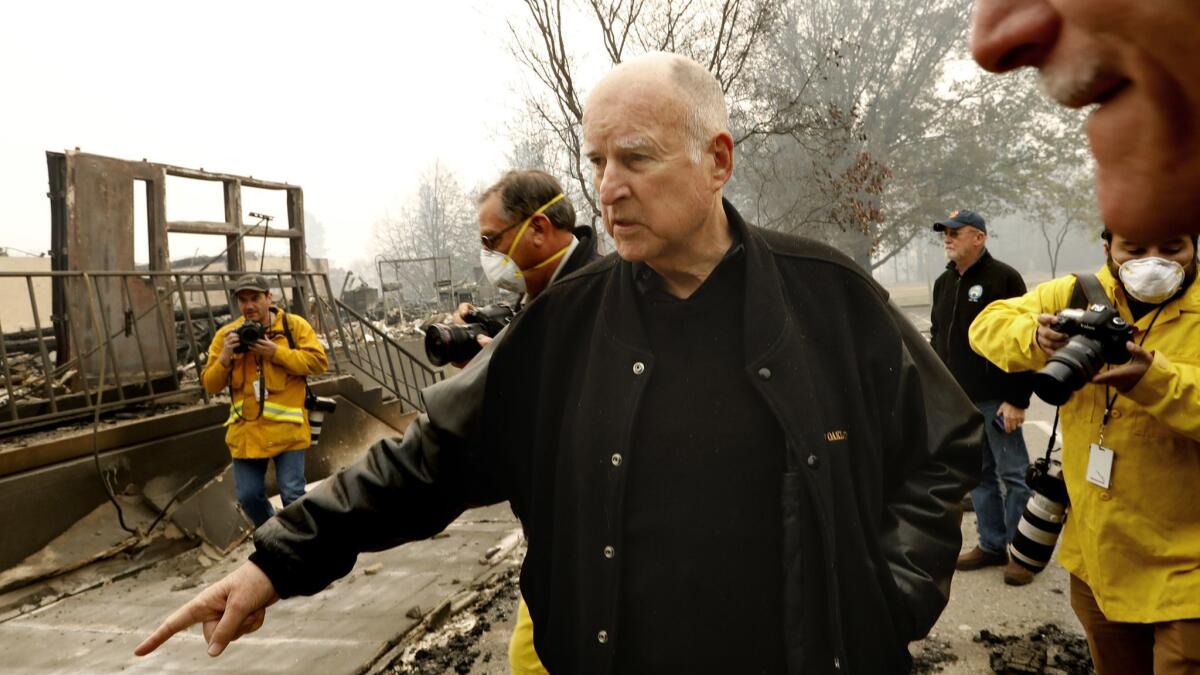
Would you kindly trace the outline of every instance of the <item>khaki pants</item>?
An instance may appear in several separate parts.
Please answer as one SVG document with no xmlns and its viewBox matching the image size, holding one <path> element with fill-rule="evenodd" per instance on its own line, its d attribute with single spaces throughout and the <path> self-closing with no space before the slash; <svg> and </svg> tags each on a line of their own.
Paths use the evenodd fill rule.
<svg viewBox="0 0 1200 675">
<path fill-rule="evenodd" d="M 1085 629 L 1097 675 L 1200 675 L 1200 620 L 1181 620 L 1148 624 L 1112 622 L 1103 615 L 1088 585 L 1072 574 L 1070 587 L 1072 608 Z"/>
</svg>

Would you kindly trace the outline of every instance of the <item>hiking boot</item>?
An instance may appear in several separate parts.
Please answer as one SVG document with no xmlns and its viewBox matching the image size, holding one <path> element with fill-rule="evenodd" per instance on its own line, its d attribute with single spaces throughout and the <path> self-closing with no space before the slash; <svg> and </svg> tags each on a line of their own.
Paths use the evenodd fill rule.
<svg viewBox="0 0 1200 675">
<path fill-rule="evenodd" d="M 1011 586 L 1023 586 L 1032 582 L 1035 574 L 1014 560 L 1007 563 L 1004 573 L 1004 583 Z"/>
<path fill-rule="evenodd" d="M 988 552 L 977 546 L 969 551 L 960 555 L 957 560 L 956 569 L 962 571 L 969 571 L 991 566 L 1002 566 L 1008 564 L 1008 557 L 1006 553 L 994 553 Z"/>
</svg>

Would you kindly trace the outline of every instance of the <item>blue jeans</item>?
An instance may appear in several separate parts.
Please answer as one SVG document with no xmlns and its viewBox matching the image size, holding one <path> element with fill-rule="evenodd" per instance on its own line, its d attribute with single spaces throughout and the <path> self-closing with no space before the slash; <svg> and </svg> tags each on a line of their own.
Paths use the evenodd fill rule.
<svg viewBox="0 0 1200 675">
<path fill-rule="evenodd" d="M 260 526 L 274 515 L 274 509 L 267 499 L 265 482 L 269 459 L 241 459 L 234 458 L 232 462 L 237 498 L 247 516 L 251 519 L 256 527 Z M 277 484 L 285 507 L 305 494 L 304 450 L 295 450 L 282 453 L 273 458 L 275 463 Z"/>
<path fill-rule="evenodd" d="M 990 553 L 1005 553 L 1015 533 L 1030 492 L 1025 480 L 1025 472 L 1030 460 L 1021 428 L 1006 434 L 993 425 L 1001 401 L 986 401 L 975 404 L 985 418 L 988 446 L 983 454 L 981 481 L 971 494 L 976 514 L 980 548 Z"/>
</svg>

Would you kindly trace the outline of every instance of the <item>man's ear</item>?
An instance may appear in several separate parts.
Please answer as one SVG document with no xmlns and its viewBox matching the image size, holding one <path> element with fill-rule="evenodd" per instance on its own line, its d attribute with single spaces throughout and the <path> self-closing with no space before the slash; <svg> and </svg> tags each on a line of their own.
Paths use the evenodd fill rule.
<svg viewBox="0 0 1200 675">
<path fill-rule="evenodd" d="M 727 132 L 723 131 L 715 136 L 710 142 L 708 152 L 712 155 L 714 163 L 712 169 L 712 179 L 717 183 L 718 187 L 722 186 L 731 178 L 734 168 L 734 149 L 732 136 Z"/>
<path fill-rule="evenodd" d="M 543 245 L 548 235 L 550 229 L 553 225 L 544 213 L 540 213 L 533 216 L 526 232 L 525 237 L 533 237 L 534 244 L 539 247 Z"/>
</svg>

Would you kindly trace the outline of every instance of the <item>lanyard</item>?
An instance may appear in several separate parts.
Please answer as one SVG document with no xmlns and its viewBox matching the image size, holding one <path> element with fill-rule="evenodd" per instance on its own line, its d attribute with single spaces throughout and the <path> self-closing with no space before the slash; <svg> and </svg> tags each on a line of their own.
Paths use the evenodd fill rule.
<svg viewBox="0 0 1200 675">
<path fill-rule="evenodd" d="M 1113 392 L 1110 398 L 1110 386 L 1106 384 L 1104 396 L 1105 398 L 1105 409 L 1097 441 L 1097 445 L 1103 447 L 1104 431 L 1113 410 L 1115 402 L 1119 392 Z M 1138 343 L 1139 347 L 1143 346 L 1147 338 L 1157 319 L 1165 307 L 1165 303 L 1157 308 L 1146 330 L 1142 334 Z"/>
</svg>

